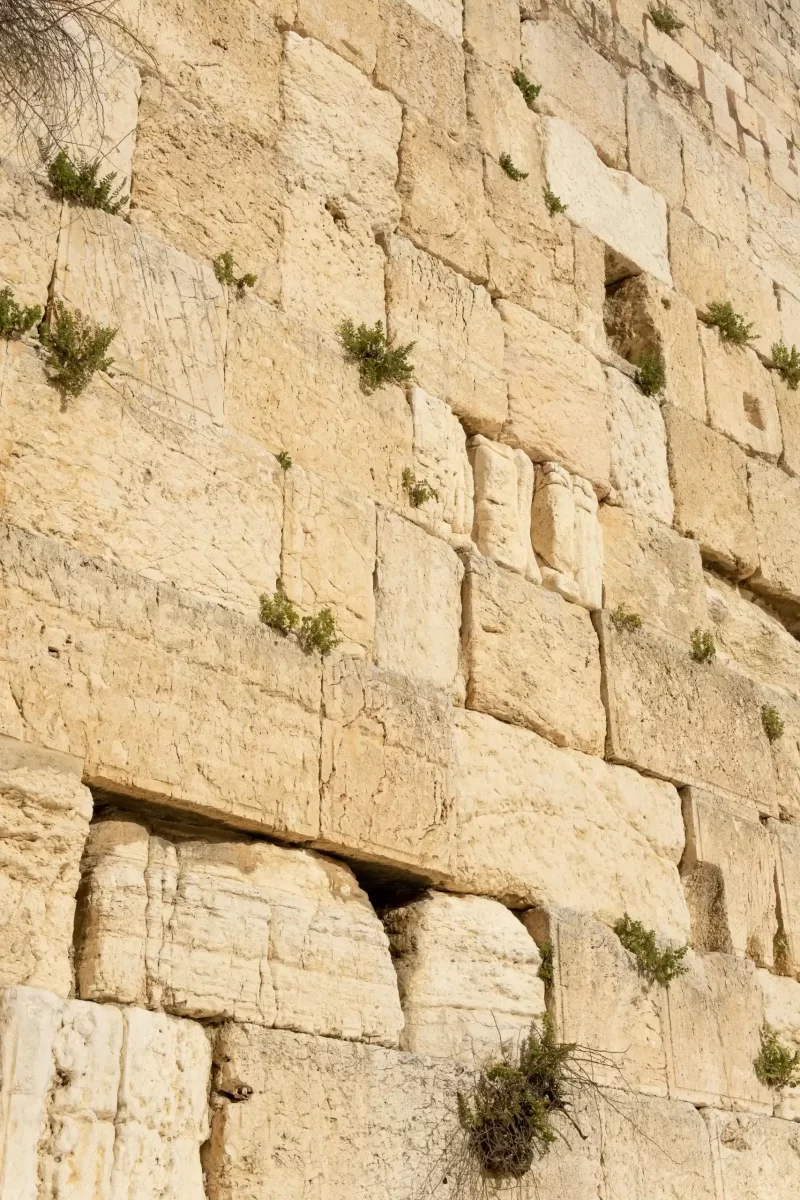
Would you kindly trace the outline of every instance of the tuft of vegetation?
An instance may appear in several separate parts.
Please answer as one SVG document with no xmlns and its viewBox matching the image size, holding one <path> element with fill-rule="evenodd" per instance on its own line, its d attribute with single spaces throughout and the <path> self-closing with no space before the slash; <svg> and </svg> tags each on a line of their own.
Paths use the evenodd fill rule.
<svg viewBox="0 0 800 1200">
<path fill-rule="evenodd" d="M 543 189 L 544 200 L 550 214 L 553 215 L 562 214 L 567 211 L 567 205 L 563 203 L 559 197 L 546 185 Z"/>
<path fill-rule="evenodd" d="M 791 1051 L 782 1044 L 773 1029 L 765 1022 L 761 1031 L 761 1047 L 758 1055 L 754 1062 L 755 1073 L 759 1081 L 768 1088 L 778 1090 L 800 1083 L 800 1051 Z"/>
<path fill-rule="evenodd" d="M 293 461 L 290 455 L 285 451 L 281 451 L 276 456 L 278 463 L 285 473 L 287 471 L 293 466 Z"/>
<path fill-rule="evenodd" d="M 61 392 L 63 397 L 79 395 L 87 386 L 95 372 L 109 369 L 114 360 L 106 353 L 117 332 L 116 328 L 97 326 L 77 310 L 70 310 L 61 301 L 56 301 L 40 334 L 40 339 L 46 351 L 46 363 L 50 380 Z"/>
<path fill-rule="evenodd" d="M 633 920 L 625 913 L 622 919 L 618 920 L 614 927 L 616 933 L 623 947 L 631 953 L 636 960 L 639 973 L 649 981 L 667 987 L 672 980 L 686 972 L 687 968 L 683 961 L 687 952 L 687 947 L 668 947 L 660 951 L 654 930 L 647 930 L 641 922 Z"/>
<path fill-rule="evenodd" d="M 645 396 L 654 396 L 663 392 L 666 382 L 666 375 L 663 357 L 658 350 L 648 350 L 643 353 L 638 368 L 636 378 L 637 385 Z"/>
<path fill-rule="evenodd" d="M 39 306 L 27 307 L 19 305 L 14 298 L 11 287 L 4 287 L 0 292 L 0 337 L 6 339 L 18 338 L 28 332 L 42 321 L 43 309 Z"/>
<path fill-rule="evenodd" d="M 773 941 L 773 948 L 774 970 L 779 976 L 789 977 L 793 976 L 788 940 L 782 927 L 779 927 L 774 936 Z"/>
<path fill-rule="evenodd" d="M 762 706 L 761 714 L 764 731 L 770 742 L 774 742 L 780 738 L 784 732 L 784 722 L 778 710 L 774 705 L 766 704 Z"/>
<path fill-rule="evenodd" d="M 772 357 L 779 374 L 790 390 L 797 390 L 800 379 L 800 356 L 795 345 L 788 349 L 782 340 L 772 345 Z"/>
<path fill-rule="evenodd" d="M 426 480 L 418 480 L 411 469 L 405 468 L 402 474 L 402 486 L 408 496 L 412 508 L 418 508 L 431 499 L 439 499 L 438 490 L 429 485 Z"/>
<path fill-rule="evenodd" d="M 533 83 L 521 69 L 515 69 L 512 73 L 512 80 L 521 92 L 527 106 L 532 109 L 535 102 L 542 89 L 542 85 Z"/>
<path fill-rule="evenodd" d="M 272 597 L 265 593 L 260 596 L 260 621 L 285 636 L 297 629 L 300 619 L 295 607 L 279 588 Z"/>
<path fill-rule="evenodd" d="M 499 158 L 499 164 L 506 174 L 514 181 L 518 182 L 528 178 L 528 173 L 517 169 L 508 153 L 502 152 Z"/>
<path fill-rule="evenodd" d="M 658 2 L 651 3 L 648 8 L 648 14 L 654 26 L 664 34 L 671 35 L 684 27 L 684 23 L 680 20 L 675 12 L 668 4 L 658 0 Z"/>
<path fill-rule="evenodd" d="M 692 657 L 696 662 L 701 663 L 712 662 L 716 654 L 716 649 L 714 639 L 711 632 L 698 627 L 691 633 L 691 651 Z"/>
<path fill-rule="evenodd" d="M 118 214 L 129 198 L 127 194 L 123 195 L 124 180 L 115 186 L 117 175 L 112 171 L 100 176 L 102 160 L 98 157 L 90 161 L 82 159 L 74 163 L 65 150 L 60 149 L 47 168 L 48 180 L 58 198 L 87 208 L 98 209 L 113 215 Z"/>
<path fill-rule="evenodd" d="M 356 328 L 350 319 L 340 325 L 338 332 L 348 359 L 358 363 L 361 384 L 364 391 L 371 392 L 384 383 L 402 383 L 413 377 L 413 367 L 407 358 L 416 343 L 412 342 L 405 345 L 394 346 L 384 333 L 383 324 L 379 320 L 371 329 L 363 323 Z"/>
<path fill-rule="evenodd" d="M 740 315 L 735 312 L 730 301 L 716 301 L 709 304 L 705 318 L 707 324 L 718 329 L 723 340 L 739 346 L 747 345 L 755 336 L 753 322 L 748 322 Z"/>
<path fill-rule="evenodd" d="M 236 290 L 239 296 L 243 296 L 248 288 L 254 287 L 257 282 L 257 275 L 250 273 L 246 273 L 237 276 L 235 269 L 233 252 L 228 250 L 218 256 L 213 262 L 213 267 L 216 278 L 221 284 Z"/>
<path fill-rule="evenodd" d="M 322 609 L 313 617 L 304 617 L 297 635 L 299 643 L 305 653 L 310 654 L 316 651 L 323 655 L 334 649 L 339 645 L 341 640 L 337 633 L 335 617 L 328 607 Z"/>
<path fill-rule="evenodd" d="M 540 948 L 540 953 L 541 961 L 537 973 L 539 979 L 543 981 L 547 986 L 552 985 L 554 980 L 553 951 L 552 943 L 547 939 Z"/>
<path fill-rule="evenodd" d="M 643 623 L 640 615 L 636 613 L 627 611 L 621 603 L 611 614 L 611 619 L 618 631 L 629 631 L 640 629 Z"/>
</svg>

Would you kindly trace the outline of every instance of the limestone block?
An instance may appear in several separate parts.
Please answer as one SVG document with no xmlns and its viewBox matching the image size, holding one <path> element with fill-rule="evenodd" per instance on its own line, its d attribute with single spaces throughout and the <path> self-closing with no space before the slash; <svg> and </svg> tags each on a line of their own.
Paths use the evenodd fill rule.
<svg viewBox="0 0 800 1200">
<path fill-rule="evenodd" d="M 0 543 L 2 572 L 0 732 L 85 758 L 83 777 L 88 783 L 215 815 L 247 827 L 286 833 L 300 839 L 317 836 L 319 814 L 320 658 L 305 655 L 292 641 L 221 607 L 194 601 L 187 593 L 152 582 L 42 538 L 5 525 Z"/>
<path fill-rule="evenodd" d="M 383 919 L 389 935 L 406 1023 L 402 1039 L 403 1048 L 417 1053 L 453 1059 L 472 1067 L 498 1055 L 502 1044 L 515 1046 L 520 1036 L 527 1035 L 532 1020 L 541 1016 L 545 1008 L 544 985 L 537 975 L 541 960 L 536 944 L 515 915 L 496 901 L 476 896 L 457 897 L 429 890 L 421 899 L 386 912 Z"/>
<path fill-rule="evenodd" d="M 800 1049 L 800 984 L 797 980 L 775 975 L 766 970 L 759 970 L 756 975 L 763 995 L 765 1022 L 777 1035 L 781 1043 L 792 1053 Z M 776 1101 L 775 1115 L 788 1120 L 800 1120 L 800 1086 L 792 1086 L 781 1089 Z"/>
<path fill-rule="evenodd" d="M 732 1114 L 716 1112 L 707 1109 L 702 1113 L 709 1128 L 716 1173 L 727 1200 L 748 1200 L 752 1197 L 768 1196 L 777 1200 L 789 1200 L 800 1185 L 800 1151 L 796 1125 L 788 1121 L 749 1114 Z"/>
<path fill-rule="evenodd" d="M 485 164 L 487 191 L 487 215 L 494 217 L 496 202 L 504 188 L 490 185 L 490 177 L 496 175 L 498 185 L 505 176 L 512 204 L 520 206 L 526 216 L 533 217 L 537 230 L 544 234 L 548 224 L 541 188 L 544 183 L 540 118 L 529 109 L 519 88 L 513 81 L 511 69 L 492 66 L 479 57 L 468 55 L 466 61 L 466 97 L 469 122 L 478 144 L 487 157 Z M 511 180 L 499 166 L 499 157 L 507 152 L 516 167 L 527 175 L 527 179 Z"/>
<path fill-rule="evenodd" d="M 447 405 L 416 386 L 408 390 L 414 430 L 413 469 L 416 480 L 424 480 L 437 494 L 415 509 L 412 504 L 406 510 L 408 516 L 422 527 L 448 541 L 456 548 L 470 547 L 474 518 L 473 473 L 467 450 L 467 439 L 459 420 Z"/>
<path fill-rule="evenodd" d="M 605 714 L 600 695 L 600 664 L 597 638 L 588 613 L 515 574 L 507 573 L 487 559 L 471 556 L 465 576 L 463 642 L 467 672 L 467 707 L 530 729 L 556 744 L 602 755 L 605 737 Z"/>
<path fill-rule="evenodd" d="M 410 0 L 411 7 L 430 23 L 437 26 L 452 38 L 456 39 L 460 37 L 462 32 L 462 7 L 458 0 Z"/>
<path fill-rule="evenodd" d="M 606 1087 L 626 1086 L 650 1095 L 667 1096 L 666 1056 L 661 1017 L 659 988 L 650 986 L 638 972 L 632 958 L 609 928 L 585 913 L 556 907 L 544 913 L 534 911 L 523 914 L 523 921 L 533 934 L 548 941 L 552 949 L 552 1014 L 560 1040 L 592 1048 L 608 1058 L 589 1067 L 592 1079 Z"/>
<path fill-rule="evenodd" d="M 539 110 L 570 123 L 589 139 L 604 162 L 613 167 L 622 167 L 625 162 L 626 137 L 624 83 L 614 67 L 587 44 L 570 17 L 554 12 L 548 19 L 522 23 L 522 61 L 524 69 L 531 79 L 543 86 L 538 101 Z M 603 95 L 603 105 L 595 104 L 595 97 Z"/>
<path fill-rule="evenodd" d="M 740 670 L 765 684 L 774 686 L 795 695 L 799 693 L 800 646 L 779 619 L 769 609 L 764 601 L 760 601 L 748 591 L 715 575 L 706 574 L 706 593 L 709 612 L 713 623 L 718 655 L 727 654 Z"/>
<path fill-rule="evenodd" d="M 222 424 L 226 325 L 226 303 L 222 286 L 217 282 L 210 264 L 198 262 L 119 219 L 98 211 L 66 208 L 56 265 L 55 294 L 69 306 L 89 315 L 95 323 L 115 327 L 118 331 L 112 346 L 113 370 L 146 385 L 156 398 L 164 399 L 204 420 Z"/>
<path fill-rule="evenodd" d="M 678 794 L 670 785 L 606 763 L 597 757 L 557 748 L 531 731 L 515 728 L 482 713 L 455 711 L 455 792 L 458 809 L 456 888 L 494 896 L 518 906 L 554 905 L 581 909 L 612 925 L 626 911 L 667 936 L 685 940 L 690 924 L 676 868 L 685 842 Z"/>
<path fill-rule="evenodd" d="M 18 303 L 22 305 L 37 305 L 43 308 L 47 304 L 49 286 L 55 264 L 62 206 L 53 199 L 23 164 L 4 157 L 0 161 L 0 287 L 10 287 Z"/>
<path fill-rule="evenodd" d="M 709 422 L 713 428 L 731 437 L 747 450 L 760 454 L 774 462 L 781 452 L 781 427 L 770 373 L 762 366 L 755 352 L 746 347 L 728 346 L 722 342 L 717 329 L 701 328 L 700 333 L 703 355 Z"/>
<path fill-rule="evenodd" d="M 652 94 L 645 78 L 637 72 L 632 72 L 627 79 L 626 108 L 629 165 L 632 175 L 664 196 L 669 205 L 682 208 L 685 196 L 682 155 L 682 133 L 677 122 Z"/>
<path fill-rule="evenodd" d="M 378 0 L 367 0 L 367 4 L 359 0 L 298 0 L 295 20 L 297 31 L 319 41 L 369 75 L 374 71 L 376 59 L 378 39 L 380 35 L 380 20 Z"/>
<path fill-rule="evenodd" d="M 666 382 L 663 395 L 666 400 L 704 423 L 707 415 L 702 358 L 698 336 L 698 324 L 693 303 L 645 274 L 638 274 L 622 280 L 609 289 L 605 309 L 605 324 L 614 348 L 624 357 L 636 365 L 641 364 L 645 352 L 660 353 L 665 368 Z"/>
<path fill-rule="evenodd" d="M 607 1093 L 607 1102 L 602 1103 L 603 1152 L 602 1157 L 604 1182 L 610 1196 L 629 1197 L 633 1200 L 711 1200 L 717 1200 L 710 1138 L 701 1115 L 693 1105 L 647 1096 L 621 1089 Z"/>
<path fill-rule="evenodd" d="M 71 947 L 80 861 L 93 809 L 91 793 L 80 782 L 80 765 L 66 762 L 57 754 L 41 757 L 26 753 L 26 747 L 0 739 L 0 805 L 2 809 L 2 833 L 0 846 L 0 986 L 23 984 L 35 987 L 44 985 L 61 996 L 69 995 L 72 985 Z"/>
<path fill-rule="evenodd" d="M 747 463 L 749 500 L 755 527 L 760 565 L 752 577 L 752 587 L 778 599 L 796 603 L 800 598 L 800 546 L 796 534 L 800 517 L 800 480 L 791 477 L 777 467 L 752 459 Z"/>
<path fill-rule="evenodd" d="M 666 202 L 662 196 L 626 172 L 612 170 L 601 161 L 588 138 L 567 122 L 556 118 L 545 118 L 546 142 L 546 169 L 548 184 L 567 206 L 570 222 L 586 229 L 600 240 L 621 259 L 618 277 L 633 273 L 631 267 L 646 271 L 667 285 L 672 284 L 667 248 Z"/>
<path fill-rule="evenodd" d="M 82 157 L 90 161 L 101 155 L 104 172 L 113 171 L 116 176 L 115 184 L 124 184 L 122 196 L 130 193 L 141 89 L 141 75 L 130 54 L 120 52 L 98 38 L 90 37 L 87 44 L 88 56 L 91 60 L 98 100 L 96 105 L 89 103 L 81 106 L 78 118 L 67 139 L 67 148 L 74 158 Z"/>
<path fill-rule="evenodd" d="M 745 189 L 748 182 L 747 166 L 738 154 L 734 155 L 710 136 L 698 135 L 686 129 L 683 139 L 683 156 L 686 193 L 684 209 L 696 222 L 720 238 L 736 244 L 746 252 L 748 246 L 748 217 Z"/>
<path fill-rule="evenodd" d="M 356 365 L 344 362 L 341 346 L 326 334 L 285 316 L 267 304 L 251 298 L 232 307 L 226 355 L 226 419 L 233 429 L 264 444 L 274 453 L 284 449 L 297 464 L 365 496 L 395 504 L 401 503 L 401 475 L 412 453 L 412 419 L 402 388 L 388 385 L 368 394 L 361 391 Z"/>
<path fill-rule="evenodd" d="M 795 477 L 800 476 L 800 407 L 796 390 L 792 390 L 775 374 L 772 379 L 779 415 L 783 448 L 780 464 L 784 470 Z M 797 340 L 789 337 L 788 346 L 800 343 L 800 336 Z M 800 313 L 800 300 L 797 304 Z"/>
<path fill-rule="evenodd" d="M 500 0 L 499 4 L 491 0 L 466 0 L 464 7 L 464 37 L 467 48 L 475 55 L 493 66 L 511 71 L 520 65 L 520 9 L 516 0 Z"/>
<path fill-rule="evenodd" d="M 685 642 L 689 641 L 695 628 L 708 626 L 708 614 L 699 548 L 695 541 L 680 536 L 657 520 L 640 516 L 612 506 L 602 506 L 600 513 L 604 550 L 603 582 L 605 607 L 612 612 L 619 607 L 642 617 L 643 621 Z"/>
<path fill-rule="evenodd" d="M 2 433 L 0 456 L 5 485 L 4 520 L 52 537 L 155 581 L 178 585 L 200 597 L 252 614 L 262 592 L 272 593 L 279 572 L 283 515 L 283 474 L 273 456 L 257 444 L 228 430 L 187 419 L 166 400 L 154 401 L 140 384 L 98 377 L 64 412 L 34 350 L 17 343 L 0 344 Z"/>
<path fill-rule="evenodd" d="M 753 1065 L 760 1048 L 760 1033 L 763 1022 L 763 1003 L 754 965 L 749 961 L 722 954 L 697 955 L 690 949 L 684 961 L 688 971 L 671 982 L 665 994 L 665 1019 L 669 1028 L 668 1051 L 668 1076 L 670 1098 L 686 1100 L 698 1106 L 708 1105 L 737 1111 L 772 1113 L 772 1097 L 768 1089 L 757 1081 Z"/>
<path fill-rule="evenodd" d="M 473 538 L 481 554 L 537 583 L 541 581 L 541 574 L 535 559 L 531 542 L 531 509 L 534 481 L 533 465 L 525 453 L 477 435 L 467 443 L 474 476 L 475 498 Z"/>
<path fill-rule="evenodd" d="M 376 665 L 443 689 L 453 689 L 459 668 L 460 592 L 463 569 L 455 552 L 440 539 L 433 537 L 402 517 L 382 509 L 378 511 L 376 580 L 375 589 L 376 619 L 374 656 Z"/>
<path fill-rule="evenodd" d="M 373 639 L 375 612 L 373 589 L 376 549 L 376 511 L 372 501 L 293 465 L 286 475 L 285 512 L 281 561 L 281 580 L 284 592 L 303 615 L 312 615 L 324 607 L 330 608 L 336 618 L 337 630 L 344 643 L 369 648 Z"/>
<path fill-rule="evenodd" d="M 773 841 L 776 860 L 776 887 L 780 914 L 788 948 L 789 961 L 794 972 L 800 975 L 800 826 L 781 821 L 769 820 L 768 825 Z"/>
<path fill-rule="evenodd" d="M 757 807 L 752 804 L 735 803 L 696 787 L 687 787 L 682 795 L 687 841 L 681 868 L 684 877 L 699 867 L 702 872 L 714 867 L 721 875 L 724 887 L 722 912 L 712 915 L 721 917 L 730 951 L 740 957 L 748 957 L 760 964 L 771 965 L 773 960 L 773 939 L 777 928 L 774 890 L 775 856 L 769 831 L 759 823 Z M 693 921 L 693 944 L 696 949 L 722 949 L 722 946 L 703 944 L 702 930 L 695 930 Z"/>
<path fill-rule="evenodd" d="M 486 252 L 482 229 L 484 211 L 482 155 L 467 135 L 454 139 L 412 109 L 405 114 L 399 157 L 400 166 L 397 189 L 402 205 L 400 229 L 414 244 L 440 259 L 443 263 L 478 283 L 485 282 L 487 277 Z"/>
<path fill-rule="evenodd" d="M 365 212 L 374 231 L 390 232 L 400 216 L 395 188 L 398 166 L 397 154 L 401 130 L 401 107 L 396 98 L 372 85 L 358 69 L 312 39 L 289 32 L 285 34 L 281 89 L 284 123 L 278 141 L 291 180 L 317 192 L 356 204 Z"/>
<path fill-rule="evenodd" d="M 47 1099 L 53 1072 L 51 1049 L 53 1037 L 58 1023 L 61 1005 L 57 997 L 48 991 L 24 987 L 10 987 L 0 990 L 0 1166 L 0 1196 L 5 1200 L 38 1200 L 37 1142 L 44 1129 Z"/>
<path fill-rule="evenodd" d="M 720 665 L 694 662 L 687 645 L 645 628 L 619 631 L 605 613 L 600 620 L 602 657 L 608 719 L 607 755 L 613 760 L 682 785 L 704 785 L 732 797 L 755 802 L 760 812 L 775 812 L 775 786 L 768 743 L 761 724 L 761 693 L 751 680 Z"/>
<path fill-rule="evenodd" d="M 793 208 L 788 202 L 784 205 L 771 202 L 759 187 L 746 186 L 745 191 L 750 245 L 753 254 L 767 275 L 796 298 L 800 300 L 800 245 Z"/>
<path fill-rule="evenodd" d="M 407 238 L 395 237 L 389 241 L 386 272 L 387 320 L 389 334 L 398 343 L 414 342 L 412 357 L 416 382 L 430 394 L 447 403 L 469 431 L 497 434 L 507 416 L 506 384 L 503 375 L 503 325 L 487 291 L 443 264 L 439 259 L 415 247 Z"/>
<path fill-rule="evenodd" d="M 452 136 L 463 134 L 466 128 L 465 69 L 461 30 L 454 36 L 444 32 L 439 24 L 428 20 L 415 5 L 401 0 L 379 0 L 380 26 L 374 82 L 393 95 L 405 106 L 411 107 L 426 119 Z"/>
<path fill-rule="evenodd" d="M 776 784 L 778 814 L 781 819 L 792 823 L 800 823 L 800 702 L 795 694 L 790 694 L 782 690 L 766 687 L 762 694 L 763 700 L 777 709 L 784 724 L 784 733 L 770 744 Z"/>
<path fill-rule="evenodd" d="M 747 461 L 743 451 L 727 439 L 672 405 L 665 405 L 662 410 L 666 429 L 669 471 L 674 503 L 675 526 L 681 533 L 698 541 L 704 557 L 740 579 L 751 575 L 758 563 L 759 554 L 753 517 L 748 506 L 747 485 Z"/>
<path fill-rule="evenodd" d="M 534 461 L 554 460 L 587 479 L 602 492 L 608 491 L 610 463 L 610 415 L 605 378 L 595 358 L 566 335 L 515 304 L 500 300 L 497 305 L 503 320 L 505 341 L 505 367 L 509 392 L 509 417 L 503 440 L 524 450 Z"/>
<path fill-rule="evenodd" d="M 324 713 L 321 756 L 321 831 L 317 846 L 379 864 L 407 866 L 431 882 L 440 882 L 451 875 L 455 816 L 452 793 L 452 735 L 450 699 L 414 681 L 370 667 L 363 659 L 337 654 L 325 660 L 323 692 Z"/>
<path fill-rule="evenodd" d="M 602 533 L 598 520 L 598 504 L 590 483 L 577 476 L 573 477 L 557 463 L 545 462 L 537 465 L 535 490 L 531 515 L 531 534 L 534 547 L 540 560 L 544 585 L 560 594 L 566 599 L 592 611 L 602 606 L 603 546 Z"/>
<path fill-rule="evenodd" d="M 672 524 L 674 509 L 667 462 L 667 438 L 658 398 L 644 395 L 637 385 L 620 372 L 607 367 L 606 371 L 611 402 L 611 490 L 609 501 L 646 517 L 654 517 L 668 525 Z"/>
</svg>

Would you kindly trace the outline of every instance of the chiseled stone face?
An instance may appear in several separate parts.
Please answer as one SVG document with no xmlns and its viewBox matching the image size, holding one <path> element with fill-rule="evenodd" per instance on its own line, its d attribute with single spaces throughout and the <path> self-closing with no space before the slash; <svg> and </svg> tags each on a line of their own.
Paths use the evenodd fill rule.
<svg viewBox="0 0 800 1200">
<path fill-rule="evenodd" d="M 668 473 L 666 432 L 658 398 L 644 395 L 634 382 L 616 370 L 607 369 L 607 375 L 611 400 L 611 486 L 610 501 L 641 515 L 654 517 L 671 526 L 673 517 L 673 500 Z"/>
<path fill-rule="evenodd" d="M 749 500 L 754 521 L 759 557 L 759 566 L 753 577 L 752 586 L 770 596 L 795 603 L 800 599 L 800 544 L 796 535 L 800 513 L 800 480 L 795 479 L 769 464 L 748 459 Z"/>
<path fill-rule="evenodd" d="M 531 537 L 540 565 L 544 586 L 591 611 L 602 607 L 603 565 L 603 544 L 602 531 L 598 521 L 598 503 L 590 481 L 569 474 L 559 463 L 545 462 L 537 465 L 535 490 L 531 512 Z"/>
<path fill-rule="evenodd" d="M 427 484 L 435 493 L 415 508 L 407 489 L 405 514 L 427 531 L 441 537 L 455 548 L 468 548 L 471 543 L 474 519 L 473 472 L 468 455 L 466 437 L 463 427 L 449 406 L 418 387 L 413 387 L 408 391 L 414 429 L 413 473 L 416 484 Z"/>
<path fill-rule="evenodd" d="M 781 451 L 781 430 L 774 389 L 770 375 L 753 350 L 747 347 L 727 346 L 714 328 L 701 328 L 700 335 L 702 346 L 709 420 L 712 427 L 732 438 L 745 449 L 762 455 L 775 462 Z"/>
<path fill-rule="evenodd" d="M 744 1113 L 726 1113 L 705 1109 L 703 1115 L 708 1127 L 717 1170 L 724 1188 L 724 1195 L 731 1200 L 746 1200 L 761 1195 L 787 1200 L 800 1188 L 800 1152 L 796 1122 Z"/>
<path fill-rule="evenodd" d="M 474 474 L 475 498 L 473 540 L 481 554 L 511 571 L 517 572 L 537 584 L 541 581 L 541 574 L 533 552 L 531 537 L 531 511 L 534 483 L 534 467 L 525 453 L 477 435 L 469 441 L 469 452 Z"/>
<path fill-rule="evenodd" d="M 800 978 L 800 833 L 797 826 L 783 821 L 770 820 L 768 824 L 773 841 L 776 863 L 776 884 L 784 932 L 787 943 L 790 967 Z"/>
<path fill-rule="evenodd" d="M 757 979 L 763 995 L 765 1022 L 776 1035 L 781 1044 L 792 1054 L 800 1048 L 800 983 L 797 979 L 776 975 L 766 970 L 758 970 Z M 776 1098 L 775 1115 L 784 1119 L 797 1121 L 800 1117 L 800 1086 L 790 1086 L 780 1090 Z"/>
</svg>

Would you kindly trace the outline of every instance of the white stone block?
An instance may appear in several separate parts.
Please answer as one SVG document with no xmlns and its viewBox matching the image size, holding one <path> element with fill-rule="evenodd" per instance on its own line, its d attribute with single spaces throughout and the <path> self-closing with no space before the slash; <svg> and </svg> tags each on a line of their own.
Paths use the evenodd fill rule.
<svg viewBox="0 0 800 1200">
<path fill-rule="evenodd" d="M 475 500 L 473 539 L 482 555 L 536 583 L 541 582 L 541 574 L 534 555 L 531 540 L 531 507 L 534 483 L 534 468 L 525 452 L 477 435 L 467 444 L 474 474 Z"/>
<path fill-rule="evenodd" d="M 413 473 L 417 482 L 427 483 L 438 494 L 416 508 L 410 502 L 405 514 L 423 528 L 449 542 L 455 548 L 468 548 L 471 543 L 474 518 L 473 473 L 468 454 L 466 436 L 458 419 L 447 405 L 418 387 L 412 387 L 408 395 L 413 419 Z"/>
<path fill-rule="evenodd" d="M 664 423 L 658 398 L 644 395 L 636 385 L 622 373 L 609 368 L 606 372 L 609 383 L 612 416 L 611 467 L 611 502 L 644 516 L 654 517 L 671 526 L 673 518 L 673 502 L 667 463 L 667 442 Z"/>
<path fill-rule="evenodd" d="M 532 541 L 539 560 L 544 586 L 560 593 L 566 599 L 591 610 L 602 606 L 603 546 L 602 530 L 598 520 L 598 502 L 588 481 L 571 475 L 557 463 L 545 462 L 537 465 L 535 488 L 531 519 Z"/>
</svg>

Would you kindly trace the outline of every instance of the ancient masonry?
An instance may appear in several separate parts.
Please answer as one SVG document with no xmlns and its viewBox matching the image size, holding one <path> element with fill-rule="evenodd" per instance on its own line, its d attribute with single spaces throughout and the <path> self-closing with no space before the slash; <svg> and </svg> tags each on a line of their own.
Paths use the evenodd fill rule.
<svg viewBox="0 0 800 1200">
<path fill-rule="evenodd" d="M 0 1200 L 578 1200 L 795 1200 L 800 1194 L 800 347 L 800 2 L 792 0 L 579 0 L 119 0 L 120 31 L 90 43 L 100 103 L 82 113 L 64 149 L 115 173 L 123 204 L 80 202 L 6 124 L 0 173 L 0 286 L 7 301 L 46 310 L 0 341 Z M 551 1120 L 558 1136 L 509 1176 L 489 1169 L 466 1111 L 490 1063 L 514 1064 L 530 1030 L 588 1053 L 587 1082 Z M 104 365 L 73 388 L 56 386 L 52 330 L 58 314 L 115 330 Z"/>
</svg>

